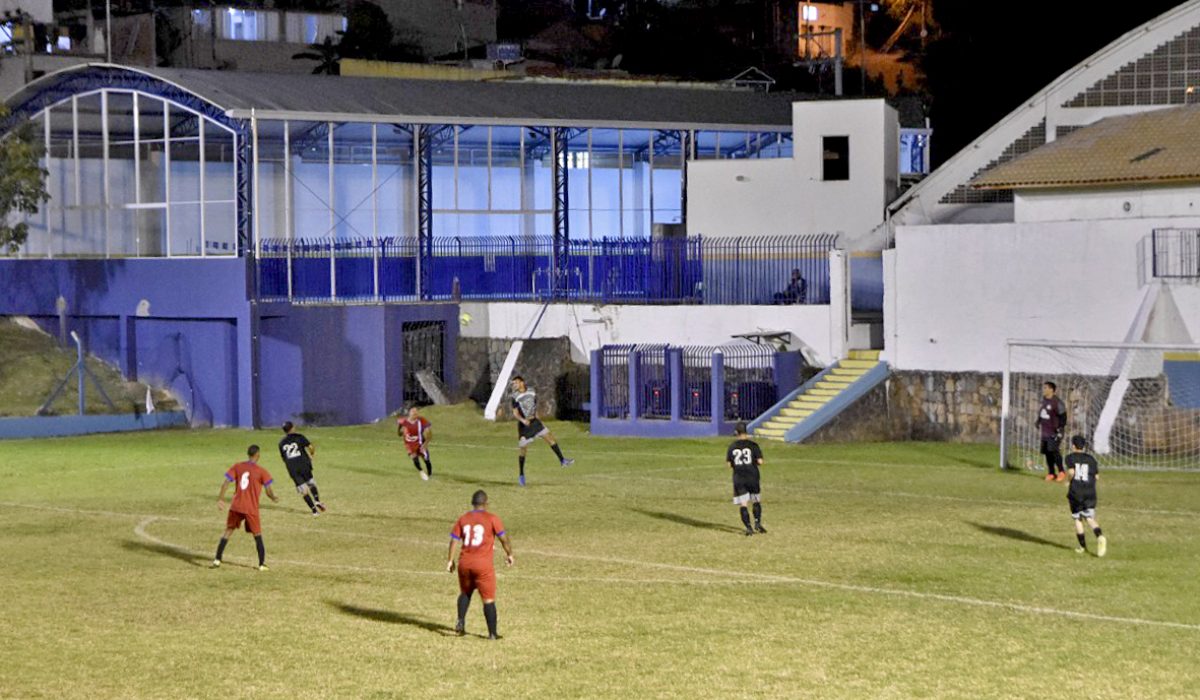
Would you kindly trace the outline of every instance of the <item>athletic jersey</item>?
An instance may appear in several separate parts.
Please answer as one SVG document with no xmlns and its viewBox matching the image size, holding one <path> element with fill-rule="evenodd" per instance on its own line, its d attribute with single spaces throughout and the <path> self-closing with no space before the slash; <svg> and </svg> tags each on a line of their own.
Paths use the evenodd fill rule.
<svg viewBox="0 0 1200 700">
<path fill-rule="evenodd" d="M 747 477 L 755 479 L 759 479 L 759 463 L 763 457 L 761 449 L 757 443 L 748 439 L 740 439 L 732 442 L 727 451 L 726 461 L 732 465 L 735 478 Z"/>
<path fill-rule="evenodd" d="M 536 418 L 536 412 L 537 402 L 536 393 L 532 390 L 527 388 L 524 392 L 514 392 L 512 395 L 512 407 L 517 409 L 521 417 L 527 419 L 532 419 Z"/>
<path fill-rule="evenodd" d="M 1056 395 L 1049 398 L 1043 398 L 1040 405 L 1037 422 L 1040 428 L 1040 434 L 1043 439 L 1053 438 L 1065 429 L 1066 417 L 1066 411 L 1063 403 Z"/>
<path fill-rule="evenodd" d="M 1076 499 L 1095 498 L 1096 494 L 1096 477 L 1098 473 L 1098 463 L 1092 455 L 1085 453 L 1072 453 L 1065 458 L 1065 466 L 1066 470 L 1074 470 L 1074 474 L 1069 487 L 1069 496 Z"/>
<path fill-rule="evenodd" d="M 484 510 L 472 510 L 462 515 L 455 523 L 450 533 L 450 537 L 460 541 L 462 549 L 459 561 L 459 568 L 493 568 L 494 539 L 506 532 L 499 517 Z"/>
<path fill-rule="evenodd" d="M 235 484 L 235 494 L 230 507 L 230 511 L 246 514 L 257 515 L 259 511 L 260 492 L 262 488 L 271 484 L 273 480 L 269 472 L 254 462 L 242 462 L 234 465 L 225 473 L 226 480 Z"/>
<path fill-rule="evenodd" d="M 425 433 L 429 428 L 431 424 L 425 417 L 419 417 L 414 421 L 404 417 L 398 419 L 398 427 L 402 428 L 405 443 L 425 444 Z"/>
<path fill-rule="evenodd" d="M 279 443 L 280 456 L 290 470 L 294 470 L 306 468 L 311 468 L 311 458 L 306 448 L 311 444 L 306 437 L 298 433 L 289 433 Z"/>
</svg>

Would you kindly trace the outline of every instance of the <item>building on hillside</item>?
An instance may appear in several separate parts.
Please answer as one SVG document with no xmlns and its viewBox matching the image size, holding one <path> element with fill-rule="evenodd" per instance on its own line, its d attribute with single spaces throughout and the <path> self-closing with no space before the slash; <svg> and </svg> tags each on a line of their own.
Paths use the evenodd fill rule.
<svg viewBox="0 0 1200 700">
<path fill-rule="evenodd" d="M 336 44 L 340 34 L 347 29 L 347 19 L 343 13 L 319 13 L 296 10 L 252 9 L 236 6 L 206 5 L 165 8 L 159 11 L 162 18 L 160 25 L 172 38 L 160 43 L 171 48 L 161 59 L 161 64 L 181 68 L 195 68 L 265 72 L 310 73 L 317 65 L 314 61 L 293 59 L 294 55 L 329 40 Z"/>
</svg>

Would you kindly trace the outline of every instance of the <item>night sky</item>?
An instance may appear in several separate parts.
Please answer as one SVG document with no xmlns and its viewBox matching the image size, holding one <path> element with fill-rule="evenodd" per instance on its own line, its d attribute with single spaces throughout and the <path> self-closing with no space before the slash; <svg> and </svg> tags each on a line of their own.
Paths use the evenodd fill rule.
<svg viewBox="0 0 1200 700">
<path fill-rule="evenodd" d="M 1145 0 L 1123 3 L 1090 3 L 1073 0 L 1051 0 L 1047 2 L 987 2 L 983 0 L 936 0 L 935 13 L 944 35 L 931 45 L 925 60 L 931 103 L 930 112 L 934 129 L 934 166 L 938 165 L 1064 72 L 1126 32 L 1180 4 L 1179 0 Z"/>
</svg>

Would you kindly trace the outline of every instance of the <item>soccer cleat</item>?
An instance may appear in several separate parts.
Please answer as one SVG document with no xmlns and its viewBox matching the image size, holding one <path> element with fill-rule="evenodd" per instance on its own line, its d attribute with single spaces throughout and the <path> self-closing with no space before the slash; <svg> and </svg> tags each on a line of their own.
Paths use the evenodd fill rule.
<svg viewBox="0 0 1200 700">
<path fill-rule="evenodd" d="M 427 481 L 429 480 L 429 476 L 425 471 L 421 471 L 419 472 L 421 480 Z"/>
<path fill-rule="evenodd" d="M 524 487 L 526 484 L 525 474 L 524 476 L 523 474 L 519 476 L 519 486 Z"/>
<path fill-rule="evenodd" d="M 1053 474 L 1047 474 L 1044 478 L 1045 481 L 1053 481 L 1056 479 L 1055 478 Z"/>
<path fill-rule="evenodd" d="M 1055 481 L 1060 482 L 1064 481 L 1066 477 L 1066 476 L 1065 472 L 1059 472 L 1055 478 Z"/>
<path fill-rule="evenodd" d="M 318 517 L 321 513 L 317 510 L 316 509 L 312 510 L 311 515 L 314 517 Z"/>
<path fill-rule="evenodd" d="M 270 570 L 265 564 L 263 565 L 259 565 L 256 569 L 261 572 L 266 572 Z"/>
<path fill-rule="evenodd" d="M 493 634 L 489 634 L 488 636 L 488 640 L 498 640 L 500 636 Z"/>
<path fill-rule="evenodd" d="M 322 502 L 318 501 L 314 503 L 316 507 L 320 512 L 325 512 L 327 509 L 325 505 Z"/>
<path fill-rule="evenodd" d="M 755 535 L 754 530 L 749 527 L 748 526 L 745 530 L 744 535 L 748 537 Z"/>
<path fill-rule="evenodd" d="M 1073 550 L 1078 554 L 1082 554 L 1086 552 L 1086 548 L 1082 546 L 1078 546 Z"/>
<path fill-rule="evenodd" d="M 755 531 L 760 534 L 766 534 L 767 530 L 760 524 L 756 524 L 755 527 Z"/>
<path fill-rule="evenodd" d="M 465 629 L 465 624 L 464 620 L 458 619 L 455 625 L 454 631 L 457 636 L 463 636 L 466 634 Z"/>
<path fill-rule="evenodd" d="M 561 462 L 561 467 L 568 467 L 574 464 L 575 460 L 570 458 L 564 458 Z"/>
<path fill-rule="evenodd" d="M 210 568 L 219 568 L 221 565 L 221 560 L 215 558 L 210 566 Z"/>
<path fill-rule="evenodd" d="M 1106 555 L 1107 547 L 1107 540 L 1105 536 L 1102 535 L 1097 538 L 1097 557 L 1103 557 Z"/>
</svg>

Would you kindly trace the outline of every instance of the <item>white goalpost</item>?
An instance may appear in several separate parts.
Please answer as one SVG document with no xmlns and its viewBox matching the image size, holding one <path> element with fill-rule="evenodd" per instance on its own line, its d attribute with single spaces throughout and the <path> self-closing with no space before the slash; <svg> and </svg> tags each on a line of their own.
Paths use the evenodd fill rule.
<svg viewBox="0 0 1200 700">
<path fill-rule="evenodd" d="M 1071 435 L 1082 434 L 1100 463 L 1111 468 L 1200 470 L 1200 344 L 1099 343 L 1068 341 L 1010 340 L 1007 345 L 1007 359 L 1002 381 L 1001 440 L 1001 467 L 1045 468 L 1044 458 L 1039 454 L 1039 429 L 1036 422 L 1044 382 L 1054 382 L 1068 413 L 1062 451 L 1067 454 Z"/>
</svg>

